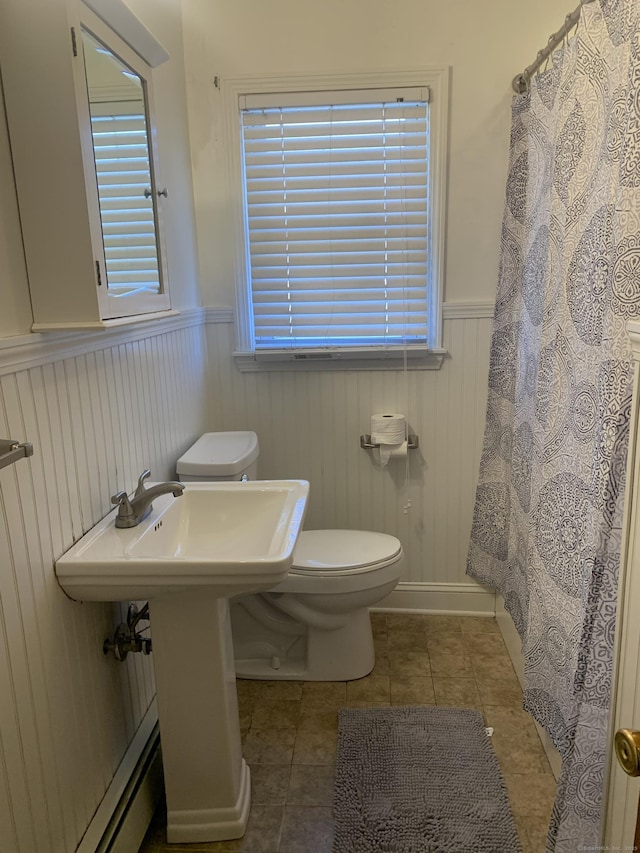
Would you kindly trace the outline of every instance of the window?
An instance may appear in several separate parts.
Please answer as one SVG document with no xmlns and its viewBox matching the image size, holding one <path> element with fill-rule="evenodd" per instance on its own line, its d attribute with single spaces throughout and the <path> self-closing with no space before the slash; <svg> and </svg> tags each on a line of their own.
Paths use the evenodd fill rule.
<svg viewBox="0 0 640 853">
<path fill-rule="evenodd" d="M 439 346 L 440 300 L 438 242 L 434 240 L 434 152 L 430 87 L 422 86 L 240 95 L 239 100 L 247 315 L 245 347 L 259 360 L 301 360 L 399 357 L 407 351 L 422 356 Z"/>
</svg>

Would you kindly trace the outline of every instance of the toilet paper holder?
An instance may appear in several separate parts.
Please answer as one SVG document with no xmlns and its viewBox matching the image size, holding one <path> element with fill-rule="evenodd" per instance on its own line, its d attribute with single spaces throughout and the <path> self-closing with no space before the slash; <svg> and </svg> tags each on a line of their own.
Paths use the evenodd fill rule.
<svg viewBox="0 0 640 853">
<path fill-rule="evenodd" d="M 360 435 L 360 446 L 362 449 L 369 450 L 381 447 L 379 443 L 372 443 L 370 434 Z M 411 450 L 419 448 L 419 439 L 417 435 L 413 434 L 409 434 L 407 437 L 407 449 Z"/>
</svg>

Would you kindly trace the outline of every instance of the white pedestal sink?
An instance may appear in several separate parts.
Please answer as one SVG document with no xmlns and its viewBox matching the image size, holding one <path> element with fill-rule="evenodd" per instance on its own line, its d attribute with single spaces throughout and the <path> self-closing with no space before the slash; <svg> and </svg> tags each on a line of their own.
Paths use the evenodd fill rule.
<svg viewBox="0 0 640 853">
<path fill-rule="evenodd" d="M 244 835 L 250 804 L 249 770 L 242 756 L 228 602 L 211 591 L 196 591 L 168 597 L 157 597 L 150 602 L 154 662 L 167 804 L 167 841 L 172 842 L 189 842 L 234 839 Z"/>
<path fill-rule="evenodd" d="M 309 486 L 305 481 L 253 481 L 248 483 L 224 482 L 187 484 L 182 498 L 165 495 L 155 501 L 152 513 L 134 529 L 116 529 L 114 510 L 55 563 L 60 586 L 74 599 L 90 601 L 149 600 L 168 817 L 168 842 L 203 842 L 238 838 L 244 834 L 250 805 L 249 771 L 242 757 L 228 603 L 228 596 L 271 588 L 285 578 L 291 564 L 293 549 L 303 521 Z"/>
</svg>

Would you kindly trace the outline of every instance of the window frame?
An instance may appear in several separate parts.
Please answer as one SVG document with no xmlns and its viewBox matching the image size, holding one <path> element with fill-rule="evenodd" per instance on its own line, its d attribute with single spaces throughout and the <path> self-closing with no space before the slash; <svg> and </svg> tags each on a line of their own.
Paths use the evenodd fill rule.
<svg viewBox="0 0 640 853">
<path fill-rule="evenodd" d="M 229 192 L 233 207 L 233 230 L 235 285 L 236 364 L 242 370 L 269 370 L 355 368 L 371 369 L 413 367 L 436 368 L 441 365 L 444 352 L 441 347 L 446 208 L 446 191 L 449 103 L 449 69 L 445 66 L 406 71 L 304 77 L 276 76 L 265 78 L 246 77 L 225 81 Z M 395 88 L 428 88 L 429 94 L 430 153 L 429 164 L 429 210 L 430 244 L 428 298 L 428 346 L 395 346 L 384 349 L 305 350 L 299 347 L 284 351 L 252 350 L 252 302 L 249 271 L 250 267 L 249 250 L 243 203 L 243 170 L 241 136 L 241 104 L 247 97 L 283 93 L 328 93 L 338 90 L 387 90 Z"/>
</svg>

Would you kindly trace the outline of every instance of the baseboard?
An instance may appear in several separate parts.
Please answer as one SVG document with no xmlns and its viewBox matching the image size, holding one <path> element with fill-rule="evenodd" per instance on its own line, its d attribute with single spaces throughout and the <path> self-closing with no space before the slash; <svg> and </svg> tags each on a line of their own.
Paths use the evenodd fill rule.
<svg viewBox="0 0 640 853">
<path fill-rule="evenodd" d="M 496 599 L 496 618 L 519 681 L 524 688 L 524 658 L 522 652 L 522 642 L 511 617 L 504 607 L 503 597 L 498 595 Z M 559 753 L 546 731 L 534 720 L 540 738 L 555 778 L 559 779 L 562 761 Z"/>
<path fill-rule="evenodd" d="M 156 704 L 154 700 L 137 731 L 121 763 L 76 852 L 81 853 L 130 853 L 139 849 L 163 792 L 163 778 Z"/>
<path fill-rule="evenodd" d="M 434 583 L 400 582 L 397 587 L 371 610 L 396 611 L 441 614 L 470 615 L 482 615 L 493 616 L 495 612 L 495 593 L 475 583 Z"/>
</svg>

